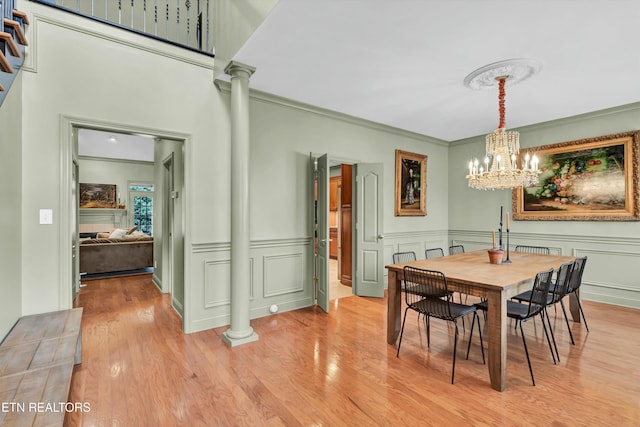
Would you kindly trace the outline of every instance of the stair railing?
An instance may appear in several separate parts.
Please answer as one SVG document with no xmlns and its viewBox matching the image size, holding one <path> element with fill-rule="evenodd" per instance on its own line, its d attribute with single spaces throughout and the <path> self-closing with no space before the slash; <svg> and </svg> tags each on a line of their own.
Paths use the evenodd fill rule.
<svg viewBox="0 0 640 427">
<path fill-rule="evenodd" d="M 214 43 L 212 21 L 213 0 L 30 0 L 33 2 L 53 7 L 128 30 L 182 47 L 213 56 L 214 52 Z"/>
<path fill-rule="evenodd" d="M 29 24 L 26 14 L 16 9 L 16 0 L 0 0 L 0 106 L 2 105 L 12 84 L 24 62 L 24 57 L 25 47 L 28 43 L 25 34 L 25 25 Z"/>
</svg>

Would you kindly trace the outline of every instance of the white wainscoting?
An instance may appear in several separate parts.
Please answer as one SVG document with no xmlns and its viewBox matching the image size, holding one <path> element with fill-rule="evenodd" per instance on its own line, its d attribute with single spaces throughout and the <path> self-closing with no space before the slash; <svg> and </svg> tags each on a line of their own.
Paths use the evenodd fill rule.
<svg viewBox="0 0 640 427">
<path fill-rule="evenodd" d="M 635 308 L 640 308 L 640 279 L 637 273 L 637 266 L 640 261 L 640 239 L 602 236 L 583 236 L 519 233 L 511 233 L 509 237 L 511 251 L 517 244 L 549 247 L 553 255 L 588 256 L 582 282 L 581 293 L 582 299 Z M 463 230 L 451 230 L 449 237 L 453 244 L 463 244 L 466 251 L 489 248 L 491 242 L 491 233 Z M 506 237 L 504 243 L 506 248 Z"/>
<path fill-rule="evenodd" d="M 312 266 L 313 256 L 312 238 L 293 238 L 256 241 L 251 243 L 250 264 L 250 315 L 252 319 L 270 315 L 269 306 L 276 304 L 281 312 L 310 306 L 314 304 L 313 270 Z M 192 251 L 192 294 L 190 298 L 192 316 L 188 330 L 190 332 L 228 325 L 230 321 L 231 270 L 230 243 L 193 244 Z"/>
<path fill-rule="evenodd" d="M 589 256 L 583 279 L 582 294 L 583 299 L 631 307 L 640 308 L 640 282 L 634 268 L 640 259 L 640 239 L 600 238 L 586 238 L 578 236 L 510 233 L 510 251 L 518 244 L 550 247 L 552 253 L 560 255 Z M 293 238 L 255 241 L 251 245 L 251 284 L 250 317 L 255 318 L 270 315 L 269 308 L 272 304 L 278 305 L 281 312 L 307 307 L 314 304 L 312 238 Z M 194 244 L 192 250 L 192 290 L 190 300 L 192 317 L 188 330 L 192 332 L 227 325 L 230 321 L 230 245 L 226 243 Z M 391 264 L 393 252 L 415 251 L 418 259 L 424 259 L 426 248 L 442 247 L 446 255 L 450 244 L 463 244 L 466 251 L 486 249 L 491 245 L 491 234 L 487 232 L 459 230 L 434 230 L 413 232 L 385 233 L 384 246 L 384 264 Z M 385 288 L 387 283 L 385 268 Z"/>
<path fill-rule="evenodd" d="M 208 260 L 204 261 L 204 297 L 203 302 L 205 310 L 223 306 L 228 306 L 230 303 L 230 287 L 221 284 L 230 284 L 231 270 L 231 263 L 229 258 L 217 260 Z M 250 285 L 250 290 L 254 287 Z"/>
<path fill-rule="evenodd" d="M 263 256 L 263 297 L 266 298 L 274 297 L 291 293 L 300 292 L 304 291 L 304 273 L 305 265 L 303 252 L 286 253 Z"/>
<path fill-rule="evenodd" d="M 581 294 L 584 299 L 602 302 L 629 307 L 640 308 L 640 279 L 637 273 L 637 266 L 640 262 L 640 244 L 634 248 L 615 245 L 607 245 L 608 249 L 589 248 L 581 246 L 574 248 L 574 256 L 588 256 L 581 290 Z M 629 251 L 621 250 L 622 249 L 629 249 Z"/>
</svg>

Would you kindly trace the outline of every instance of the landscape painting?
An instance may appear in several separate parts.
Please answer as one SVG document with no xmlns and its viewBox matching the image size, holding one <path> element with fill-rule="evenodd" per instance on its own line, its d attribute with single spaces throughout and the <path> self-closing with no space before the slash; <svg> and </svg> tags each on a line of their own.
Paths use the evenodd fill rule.
<svg viewBox="0 0 640 427">
<path fill-rule="evenodd" d="M 79 208 L 109 208 L 113 209 L 117 208 L 117 200 L 116 196 L 117 186 L 114 184 L 104 184 L 84 183 L 80 183 Z"/>
</svg>

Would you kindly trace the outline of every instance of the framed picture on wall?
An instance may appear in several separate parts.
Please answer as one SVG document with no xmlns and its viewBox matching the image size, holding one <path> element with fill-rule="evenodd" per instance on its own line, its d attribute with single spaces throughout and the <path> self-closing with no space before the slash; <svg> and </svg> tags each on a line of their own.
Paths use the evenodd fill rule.
<svg viewBox="0 0 640 427">
<path fill-rule="evenodd" d="M 427 156 L 400 150 L 396 150 L 395 183 L 395 216 L 426 216 L 426 191 L 427 185 L 426 180 Z"/>
<path fill-rule="evenodd" d="M 640 195 L 638 183 L 639 171 L 638 155 L 640 140 L 640 131 L 633 131 L 543 146 L 533 149 L 539 160 L 540 177 L 539 183 L 533 186 L 514 189 L 512 193 L 512 206 L 515 220 L 623 221 L 640 221 Z"/>
<path fill-rule="evenodd" d="M 81 208 L 109 208 L 113 209 L 117 208 L 117 200 L 116 196 L 117 186 L 114 184 L 104 184 L 84 183 L 80 183 L 79 186 L 80 193 L 79 198 L 80 199 L 79 206 Z"/>
</svg>

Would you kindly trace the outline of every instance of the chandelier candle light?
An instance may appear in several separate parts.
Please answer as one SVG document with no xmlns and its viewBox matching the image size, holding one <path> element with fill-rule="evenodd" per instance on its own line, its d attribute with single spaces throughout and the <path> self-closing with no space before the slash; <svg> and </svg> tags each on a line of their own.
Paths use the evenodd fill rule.
<svg viewBox="0 0 640 427">
<path fill-rule="evenodd" d="M 538 168 L 538 158 L 534 154 L 531 158 L 527 152 L 522 163 L 522 169 L 518 169 L 516 163 L 520 148 L 518 131 L 505 131 L 505 84 L 509 75 L 496 76 L 499 88 L 499 106 L 500 120 L 498 129 L 486 136 L 486 155 L 482 166 L 477 158 L 469 162 L 469 173 L 466 177 L 469 187 L 486 190 L 503 189 L 510 189 L 522 186 L 528 186 L 538 183 L 538 176 L 540 172 Z"/>
</svg>

